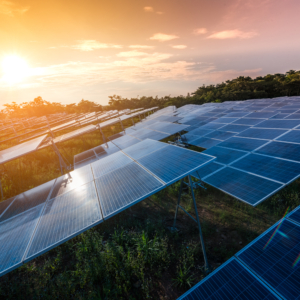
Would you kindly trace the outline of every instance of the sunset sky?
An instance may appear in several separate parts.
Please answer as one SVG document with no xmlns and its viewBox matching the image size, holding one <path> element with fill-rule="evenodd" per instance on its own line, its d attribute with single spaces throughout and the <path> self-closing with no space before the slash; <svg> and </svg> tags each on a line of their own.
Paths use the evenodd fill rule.
<svg viewBox="0 0 300 300">
<path fill-rule="evenodd" d="M 49 101 L 68 103 L 78 102 L 83 98 L 103 104 L 107 104 L 109 95 L 120 95 L 124 97 L 177 95 L 191 93 L 204 84 L 218 83 L 241 75 L 254 77 L 271 73 L 284 73 L 291 69 L 300 70 L 300 29 L 299 22 L 300 0 L 294 0 L 127 0 L 54 0 L 50 1 L 32 0 L 0 0 L 0 105 L 14 101 L 18 103 L 30 101 L 39 95 Z"/>
</svg>

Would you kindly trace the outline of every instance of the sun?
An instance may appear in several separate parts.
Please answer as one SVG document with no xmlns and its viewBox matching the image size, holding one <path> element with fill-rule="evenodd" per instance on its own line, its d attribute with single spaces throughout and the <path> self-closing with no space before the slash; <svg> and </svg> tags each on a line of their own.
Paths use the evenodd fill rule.
<svg viewBox="0 0 300 300">
<path fill-rule="evenodd" d="M 30 70 L 26 61 L 20 57 L 15 55 L 11 55 L 5 57 L 2 62 L 3 80 L 9 84 L 15 84 L 20 82 L 26 78 L 29 74 L 29 70 Z"/>
</svg>

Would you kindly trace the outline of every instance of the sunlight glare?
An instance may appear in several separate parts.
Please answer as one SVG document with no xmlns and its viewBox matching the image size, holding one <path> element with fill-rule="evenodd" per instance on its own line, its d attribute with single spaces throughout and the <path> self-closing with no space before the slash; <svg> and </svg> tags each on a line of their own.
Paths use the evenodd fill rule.
<svg viewBox="0 0 300 300">
<path fill-rule="evenodd" d="M 5 57 L 2 62 L 2 70 L 4 74 L 3 76 L 3 80 L 8 83 L 11 84 L 19 83 L 20 82 L 29 75 L 29 68 L 25 60 L 15 55 L 11 55 Z"/>
</svg>

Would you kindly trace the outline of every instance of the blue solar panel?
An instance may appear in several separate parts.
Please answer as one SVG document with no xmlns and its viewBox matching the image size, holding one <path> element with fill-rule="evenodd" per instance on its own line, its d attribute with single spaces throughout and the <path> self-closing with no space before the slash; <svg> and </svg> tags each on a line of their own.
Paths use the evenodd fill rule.
<svg viewBox="0 0 300 300">
<path fill-rule="evenodd" d="M 279 183 L 241 171 L 229 167 L 225 167 L 225 168 L 205 178 L 204 181 L 209 184 L 249 204 L 255 206 L 278 190 L 284 186 Z"/>
<path fill-rule="evenodd" d="M 300 162 L 300 146 L 299 144 L 295 144 L 282 142 L 276 142 L 274 141 L 270 143 L 261 148 L 256 151 L 257 153 L 281 158 Z"/>
<path fill-rule="evenodd" d="M 270 118 L 277 114 L 276 112 L 254 112 L 252 113 L 248 115 L 247 114 L 247 118 L 258 118 L 265 119 Z"/>
<path fill-rule="evenodd" d="M 207 134 L 212 132 L 214 130 L 210 129 L 203 129 L 203 127 L 199 127 L 201 128 L 198 128 L 194 130 L 189 132 L 189 134 L 198 136 L 199 139 L 199 136 L 205 136 Z"/>
<path fill-rule="evenodd" d="M 113 143 L 121 149 L 124 149 L 137 143 L 141 141 L 140 140 L 136 138 L 132 137 L 128 135 L 127 135 L 120 138 L 113 140 Z"/>
<path fill-rule="evenodd" d="M 243 117 L 249 114 L 249 112 L 233 112 L 228 114 L 227 113 L 226 117 L 235 117 L 240 118 L 238 117 Z"/>
<path fill-rule="evenodd" d="M 13 197 L 8 199 L 4 201 L 0 202 L 0 218 L 1 216 L 4 212 L 4 211 L 8 209 L 8 208 L 16 197 L 15 196 Z"/>
<path fill-rule="evenodd" d="M 22 262 L 22 259 L 24 255 L 37 222 L 41 212 L 43 205 L 40 205 L 17 216 L 18 217 L 11 218 L 1 223 L 0 224 L 0 276 L 19 266 Z"/>
<path fill-rule="evenodd" d="M 281 141 L 289 142 L 294 143 L 300 143 L 300 130 L 292 130 L 288 132 L 282 136 L 276 139 L 276 140 Z"/>
<path fill-rule="evenodd" d="M 193 172 L 191 175 L 199 179 L 202 179 L 211 174 L 224 167 L 224 166 L 218 163 L 215 163 L 213 160 L 213 162 L 208 164 L 201 168 L 197 171 Z"/>
<path fill-rule="evenodd" d="M 131 132 L 129 135 L 131 136 L 139 139 L 143 139 L 143 136 L 148 134 L 154 131 L 146 128 L 141 128 L 141 129 L 134 131 L 136 132 Z"/>
<path fill-rule="evenodd" d="M 212 138 L 224 141 L 225 140 L 235 135 L 237 133 L 222 131 L 214 131 L 210 133 L 205 136 L 207 138 Z"/>
<path fill-rule="evenodd" d="M 254 139 L 238 137 L 233 137 L 219 144 L 219 146 L 229 148 L 245 151 L 252 151 L 267 143 L 268 141 L 266 140 Z"/>
<path fill-rule="evenodd" d="M 219 128 L 224 126 L 224 124 L 218 123 L 209 123 L 200 127 L 202 128 L 200 129 L 209 129 L 214 130 L 219 129 Z"/>
<path fill-rule="evenodd" d="M 267 300 L 279 299 L 279 297 L 274 293 L 259 279 L 251 273 L 235 258 L 232 258 L 225 263 L 205 278 L 179 298 L 177 300 L 212 300 L 235 299 L 244 300 L 248 299 Z"/>
<path fill-rule="evenodd" d="M 130 206 L 148 197 L 152 194 L 165 187 L 162 183 L 137 164 L 133 162 L 125 166 L 102 176 L 95 180 L 96 185 L 104 218 L 108 218 Z"/>
<path fill-rule="evenodd" d="M 217 146 L 216 146 L 202 152 L 203 153 L 216 157 L 216 162 L 221 163 L 226 165 L 231 163 L 236 160 L 248 154 L 248 152 L 241 151 L 225 148 Z"/>
<path fill-rule="evenodd" d="M 249 125 L 255 125 L 260 123 L 264 120 L 258 119 L 245 118 L 241 118 L 232 123 L 234 124 Z"/>
<path fill-rule="evenodd" d="M 91 182 L 53 199 L 47 202 L 44 211 L 37 228 L 27 255 L 27 258 L 32 258 L 42 253 L 51 249 L 65 241 L 68 240 L 102 221 L 102 217 L 95 187 L 93 182 Z"/>
<path fill-rule="evenodd" d="M 197 126 L 190 126 L 186 128 L 185 131 L 190 132 L 193 130 L 197 129 L 199 127 Z"/>
<path fill-rule="evenodd" d="M 149 129 L 156 130 L 164 133 L 173 134 L 181 131 L 184 130 L 190 126 L 187 125 L 177 124 L 165 122 L 158 122 L 149 126 Z"/>
<path fill-rule="evenodd" d="M 123 153 L 121 152 L 117 152 L 106 157 L 91 164 L 91 166 L 93 170 L 94 178 L 97 178 L 103 175 L 119 168 L 123 166 L 132 162 L 133 160 Z M 130 146 L 133 147 L 135 146 Z"/>
<path fill-rule="evenodd" d="M 191 142 L 199 138 L 199 136 L 193 135 L 189 133 L 188 133 L 184 135 L 182 135 L 182 142 L 185 143 L 189 144 Z"/>
<path fill-rule="evenodd" d="M 220 141 L 222 140 L 218 140 L 204 137 L 201 137 L 196 140 L 194 140 L 189 144 L 193 145 L 207 149 L 208 149 L 222 142 Z"/>
<path fill-rule="evenodd" d="M 196 170 L 215 159 L 208 155 L 174 146 L 168 145 L 169 146 L 160 149 L 148 155 L 143 157 L 136 161 L 166 183 L 170 184 L 177 181 L 183 177 Z"/>
<path fill-rule="evenodd" d="M 300 174 L 300 163 L 293 162 L 275 158 L 255 154 L 251 154 L 234 163 L 230 166 L 244 170 L 248 172 L 252 173 L 269 178 L 286 184 L 296 179 Z"/>
<path fill-rule="evenodd" d="M 134 145 L 123 150 L 123 152 L 130 156 L 132 159 L 136 160 L 155 151 L 165 147 L 169 145 L 168 144 L 151 140 L 152 139 L 147 139 L 143 141 Z"/>
<path fill-rule="evenodd" d="M 168 134 L 156 131 L 146 129 L 148 130 L 143 133 L 139 134 L 139 136 L 138 138 L 142 140 L 146 139 L 159 140 L 166 138 L 170 135 Z M 133 132 L 133 134 L 130 135 L 136 137 Z M 145 128 L 144 130 L 146 130 Z"/>
<path fill-rule="evenodd" d="M 288 215 L 288 218 L 295 222 L 298 222 L 296 223 L 300 224 L 300 206 L 297 208 Z"/>
<path fill-rule="evenodd" d="M 270 118 L 271 119 L 283 119 L 289 115 L 289 114 L 284 113 L 280 113 Z"/>
<path fill-rule="evenodd" d="M 255 127 L 266 128 L 291 129 L 296 127 L 300 124 L 300 120 L 277 120 L 274 119 L 270 120 L 266 120 L 254 126 Z"/>
<path fill-rule="evenodd" d="M 285 119 L 300 119 L 300 113 L 296 113 L 292 114 L 286 117 Z"/>
<path fill-rule="evenodd" d="M 213 121 L 213 122 L 217 123 L 221 123 L 228 124 L 233 122 L 238 119 L 236 118 L 230 118 L 226 117 L 222 117 L 220 118 L 219 118 Z"/>
<path fill-rule="evenodd" d="M 300 227 L 285 219 L 278 227 L 278 223 L 277 223 L 237 254 L 237 257 L 251 270 L 262 279 L 282 297 L 285 299 L 300 299 L 300 290 L 299 280 L 300 276 L 300 264 L 294 265 L 296 259 L 300 252 Z"/>
<path fill-rule="evenodd" d="M 238 133 L 243 131 L 249 128 L 251 126 L 240 125 L 228 124 L 230 125 L 226 125 L 220 128 L 219 129 L 219 130 L 224 131 L 233 132 Z"/>
<path fill-rule="evenodd" d="M 237 135 L 237 136 L 244 137 L 261 139 L 265 139 L 272 140 L 281 135 L 288 131 L 287 130 L 277 129 L 268 129 L 254 128 L 250 128 L 248 129 Z"/>
</svg>

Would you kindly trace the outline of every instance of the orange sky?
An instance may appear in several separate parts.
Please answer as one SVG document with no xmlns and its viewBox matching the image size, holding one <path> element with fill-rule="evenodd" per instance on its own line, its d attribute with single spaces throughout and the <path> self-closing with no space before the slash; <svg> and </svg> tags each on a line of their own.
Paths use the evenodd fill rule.
<svg viewBox="0 0 300 300">
<path fill-rule="evenodd" d="M 241 75 L 257 76 L 269 73 L 283 73 L 291 69 L 299 70 L 300 30 L 299 22 L 300 0 L 166 0 L 162 1 L 152 0 L 147 1 L 141 0 L 84 0 L 42 1 L 38 0 L 0 1 L 0 63 L 7 55 L 16 55 L 24 59 L 29 67 L 28 76 L 18 83 L 11 84 L 4 80 L 4 74 L 0 64 L 0 105 L 13 101 L 19 102 L 30 101 L 40 95 L 46 100 L 67 103 L 80 101 L 82 98 L 106 104 L 110 95 L 116 94 L 124 97 L 177 95 L 195 91 L 197 87 L 203 84 L 217 83 Z"/>
</svg>

